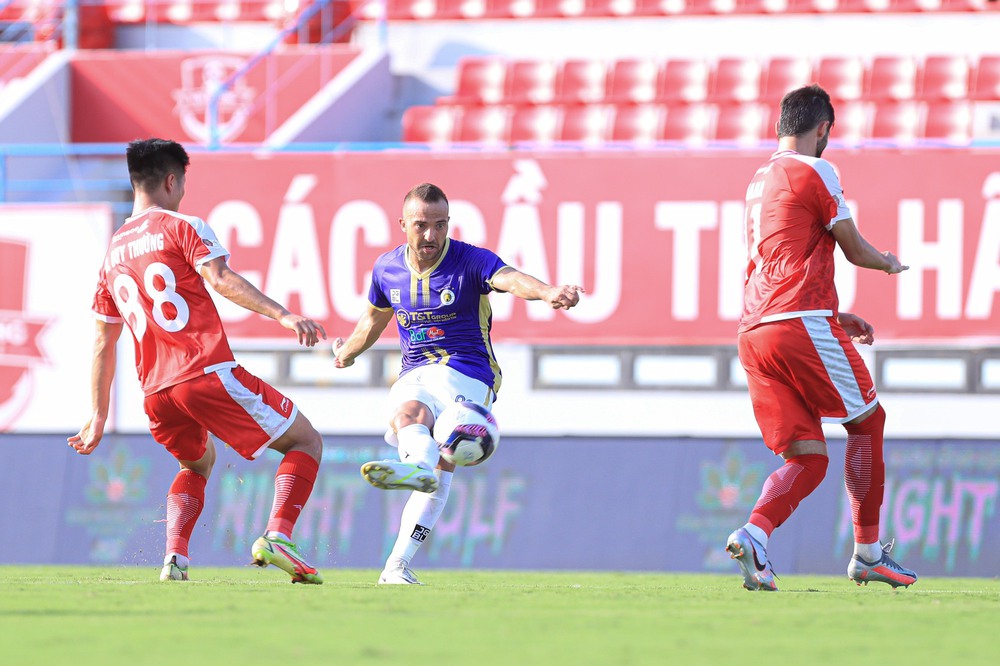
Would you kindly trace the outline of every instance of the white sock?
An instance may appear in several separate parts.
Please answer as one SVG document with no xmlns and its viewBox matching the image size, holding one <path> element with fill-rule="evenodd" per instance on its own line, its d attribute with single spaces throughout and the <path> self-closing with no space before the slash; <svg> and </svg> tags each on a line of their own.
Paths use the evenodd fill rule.
<svg viewBox="0 0 1000 666">
<path fill-rule="evenodd" d="M 883 552 L 879 541 L 869 544 L 854 543 L 854 554 L 868 562 L 876 562 L 880 560 Z"/>
<path fill-rule="evenodd" d="M 186 556 L 175 553 L 167 553 L 164 558 L 164 565 L 169 564 L 174 556 L 178 559 L 176 559 L 177 564 L 181 569 L 189 567 L 190 562 L 188 557 Z"/>
<path fill-rule="evenodd" d="M 439 482 L 437 490 L 431 493 L 414 491 L 404 507 L 401 517 L 400 530 L 395 544 L 386 564 L 387 569 L 393 564 L 400 563 L 404 566 L 408 566 L 417 551 L 430 533 L 440 516 L 447 502 L 453 473 L 441 470 L 435 470 Z"/>
<path fill-rule="evenodd" d="M 440 455 L 437 443 L 432 437 L 429 429 L 424 424 L 412 424 L 399 430 L 397 434 L 399 444 L 398 448 L 401 461 L 421 466 L 430 469 L 435 468 L 438 463 Z"/>
<path fill-rule="evenodd" d="M 290 536 L 284 534 L 276 531 L 266 531 L 264 536 L 270 538 L 277 538 L 288 542 L 292 542 Z"/>
<path fill-rule="evenodd" d="M 752 537 L 766 549 L 768 540 L 768 535 L 760 527 L 748 522 L 743 527 L 750 535 Z"/>
</svg>

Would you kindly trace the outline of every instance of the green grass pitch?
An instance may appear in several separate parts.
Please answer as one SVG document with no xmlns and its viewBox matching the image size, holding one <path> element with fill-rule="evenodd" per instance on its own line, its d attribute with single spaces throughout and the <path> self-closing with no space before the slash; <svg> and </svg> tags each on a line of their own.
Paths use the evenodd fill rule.
<svg viewBox="0 0 1000 666">
<path fill-rule="evenodd" d="M 684 574 L 421 570 L 426 586 L 375 586 L 376 570 L 326 570 L 324 586 L 291 585 L 277 568 L 191 568 L 195 580 L 185 583 L 159 583 L 157 568 L 121 568 L 0 566 L 0 653 L 6 663 L 158 666 L 306 664 L 484 665 L 775 664 L 878 664 L 995 664 L 1000 656 L 1000 580 L 927 577 L 908 589 L 892 590 L 885 585 L 855 586 L 844 577 L 789 576 L 779 579 L 779 593 L 744 592 L 739 575 Z"/>
</svg>

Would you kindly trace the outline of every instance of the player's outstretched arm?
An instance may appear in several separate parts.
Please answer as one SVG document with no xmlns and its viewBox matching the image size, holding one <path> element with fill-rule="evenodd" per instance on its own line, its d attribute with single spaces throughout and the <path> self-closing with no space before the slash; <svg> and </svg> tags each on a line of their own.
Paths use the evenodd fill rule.
<svg viewBox="0 0 1000 666">
<path fill-rule="evenodd" d="M 123 323 L 108 323 L 98 320 L 93 353 L 91 383 L 91 390 L 93 410 L 90 418 L 77 434 L 68 438 L 68 444 L 82 455 L 89 455 L 98 445 L 102 439 L 110 407 L 110 392 L 116 368 L 116 344 L 123 329 Z"/>
<path fill-rule="evenodd" d="M 200 269 L 200 273 L 216 292 L 231 301 L 244 308 L 276 320 L 284 327 L 295 332 L 299 343 L 308 347 L 316 345 L 321 337 L 326 340 L 326 329 L 312 319 L 291 313 L 278 303 L 264 294 L 252 284 L 229 267 L 224 257 L 218 257 L 204 263 Z"/>
<path fill-rule="evenodd" d="M 498 291 L 510 293 L 526 300 L 544 300 L 554 309 L 564 308 L 569 309 L 579 303 L 580 295 L 583 291 L 582 287 L 574 285 L 568 285 L 552 286 L 514 268 L 508 267 L 495 274 L 491 281 L 492 287 Z"/>
<path fill-rule="evenodd" d="M 394 317 L 393 309 L 380 309 L 370 306 L 358 321 L 355 329 L 346 341 L 338 337 L 333 344 L 333 349 L 335 356 L 334 365 L 338 368 L 345 368 L 353 365 L 355 359 L 368 349 L 377 341 L 388 324 Z"/>
<path fill-rule="evenodd" d="M 860 344 L 871 345 L 874 341 L 874 330 L 872 326 L 859 316 L 845 312 L 838 313 L 838 322 L 853 342 Z"/>
<path fill-rule="evenodd" d="M 890 252 L 879 252 L 861 235 L 852 218 L 836 221 L 832 228 L 832 234 L 844 253 L 845 257 L 853 264 L 860 267 L 883 271 L 889 274 L 896 274 L 908 269 L 907 265 L 902 265 L 896 256 Z"/>
</svg>

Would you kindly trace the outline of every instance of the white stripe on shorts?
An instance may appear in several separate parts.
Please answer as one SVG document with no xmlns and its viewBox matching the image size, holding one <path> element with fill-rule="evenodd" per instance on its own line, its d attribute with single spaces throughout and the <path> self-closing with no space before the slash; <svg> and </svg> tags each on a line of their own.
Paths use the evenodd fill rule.
<svg viewBox="0 0 1000 666">
<path fill-rule="evenodd" d="M 265 403 L 262 396 L 255 394 L 234 377 L 231 368 L 222 368 L 215 372 L 229 395 L 235 402 L 243 408 L 246 412 L 269 437 L 268 441 L 255 452 L 252 457 L 257 458 L 266 448 L 289 429 L 297 414 L 297 407 L 293 405 L 292 411 L 288 418 Z"/>
<path fill-rule="evenodd" d="M 850 362 L 840 342 L 833 333 L 829 321 L 822 317 L 801 317 L 803 323 L 816 349 L 833 385 L 840 395 L 847 413 L 846 417 L 821 416 L 824 423 L 843 423 L 853 419 L 865 412 L 870 407 L 861 391 Z"/>
</svg>

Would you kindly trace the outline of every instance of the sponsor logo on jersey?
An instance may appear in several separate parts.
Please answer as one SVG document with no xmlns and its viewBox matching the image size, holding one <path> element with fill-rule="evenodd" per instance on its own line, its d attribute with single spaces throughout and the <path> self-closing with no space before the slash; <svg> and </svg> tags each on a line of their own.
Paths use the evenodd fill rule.
<svg viewBox="0 0 1000 666">
<path fill-rule="evenodd" d="M 439 340 L 445 338 L 445 332 L 442 328 L 435 327 L 423 329 L 413 329 L 409 331 L 409 334 L 411 343 L 419 343 L 431 340 Z"/>
<path fill-rule="evenodd" d="M 418 311 L 414 312 L 410 312 L 400 309 L 396 309 L 396 320 L 402 328 L 408 328 L 414 325 L 430 325 L 443 324 L 456 320 L 459 315 L 455 312 L 441 313 Z"/>
<path fill-rule="evenodd" d="M 440 301 L 441 305 L 446 306 L 452 304 L 455 300 L 455 293 L 451 290 L 446 288 L 440 292 Z"/>
<path fill-rule="evenodd" d="M 409 313 L 404 310 L 396 310 L 396 317 L 397 321 L 401 327 L 406 328 L 410 327 L 410 320 Z"/>
<path fill-rule="evenodd" d="M 390 302 L 396 304 L 401 303 L 401 294 L 400 289 L 390 289 Z"/>
</svg>

